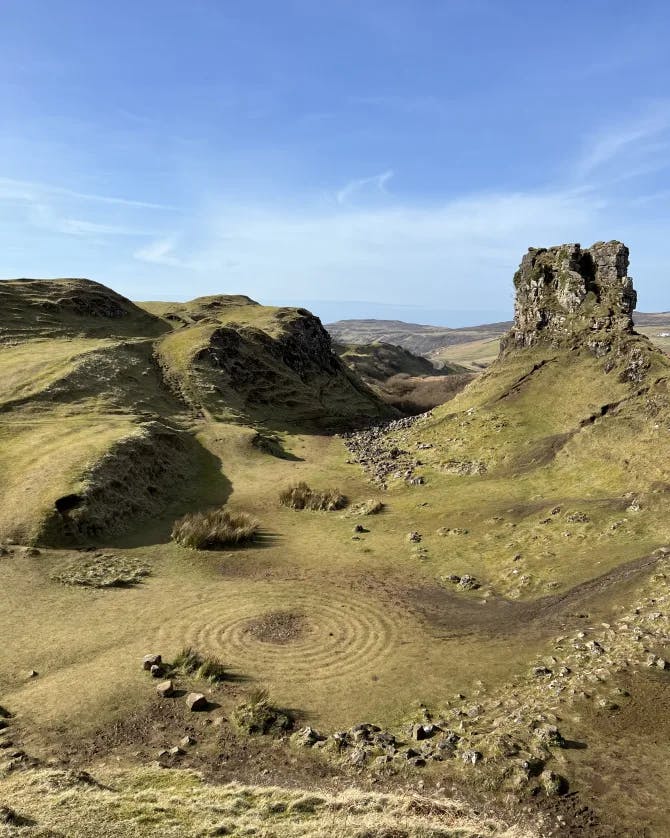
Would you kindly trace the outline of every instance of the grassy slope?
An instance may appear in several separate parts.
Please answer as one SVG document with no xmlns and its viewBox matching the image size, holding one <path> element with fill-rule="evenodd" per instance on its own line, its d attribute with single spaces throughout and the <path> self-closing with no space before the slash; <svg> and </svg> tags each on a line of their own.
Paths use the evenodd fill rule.
<svg viewBox="0 0 670 838">
<path fill-rule="evenodd" d="M 259 422 L 278 428 L 304 423 L 333 425 L 362 416 L 381 418 L 386 411 L 374 394 L 335 359 L 325 347 L 317 348 L 309 331 L 314 322 L 306 310 L 260 306 L 255 304 L 236 305 L 234 297 L 230 304 L 216 305 L 217 298 L 202 298 L 209 301 L 205 309 L 198 300 L 162 315 L 182 317 L 185 326 L 165 336 L 158 345 L 158 355 L 166 375 L 192 405 L 203 408 L 212 416 L 224 421 Z M 221 350 L 218 340 L 222 329 L 226 347 Z M 324 351 L 324 358 L 311 357 L 311 352 Z M 203 308 L 208 314 L 201 319 Z M 194 309 L 198 319 L 193 321 Z"/>
<path fill-rule="evenodd" d="M 353 520 L 343 514 L 293 512 L 277 505 L 278 488 L 303 478 L 316 488 L 338 486 L 355 502 L 376 494 L 356 465 L 349 464 L 341 440 L 286 427 L 280 438 L 295 460 L 276 459 L 253 448 L 254 429 L 206 418 L 192 424 L 202 448 L 219 464 L 190 485 L 191 503 L 208 502 L 221 490 L 222 469 L 231 488 L 230 506 L 254 513 L 262 522 L 263 540 L 247 550 L 210 554 L 185 551 L 167 542 L 171 513 L 125 537 L 109 538 L 105 547 L 150 563 L 153 575 L 133 590 L 94 591 L 60 586 L 50 578 L 72 555 L 54 550 L 32 559 L 15 554 L 1 558 L 4 584 L 13 608 L 0 611 L 2 701 L 20 714 L 30 748 L 47 753 L 49 747 L 93 731 L 144 706 L 150 689 L 136 662 L 152 649 L 171 657 L 188 642 L 225 659 L 237 673 L 267 685 L 280 704 L 301 709 L 310 722 L 327 729 L 365 719 L 397 724 L 422 701 L 438 705 L 449 691 L 476 694 L 480 680 L 494 690 L 549 650 L 555 629 L 502 618 L 494 631 L 462 628 L 462 615 L 476 621 L 475 612 L 496 614 L 498 595 L 524 600 L 564 590 L 670 541 L 664 473 L 668 455 L 665 382 L 669 364 L 660 354 L 652 357 L 652 393 L 625 404 L 617 417 L 606 416 L 571 436 L 553 458 L 546 458 L 557 435 L 571 433 L 604 404 L 624 399 L 635 388 L 602 371 L 602 360 L 538 349 L 510 357 L 423 423 L 396 436 L 401 446 L 433 445 L 420 451 L 426 486 L 393 484 L 384 498 L 388 511 L 364 522 L 370 532 L 352 541 Z M 41 398 L 90 351 L 109 346 L 85 342 L 51 353 L 37 341 L 39 355 L 51 364 L 39 386 L 20 377 L 21 361 L 2 350 L 11 375 L 6 398 L 29 394 L 32 400 L 1 415 L 8 443 L 0 448 L 10 485 L 5 504 L 12 515 L 25 514 L 23 497 L 39 500 L 53 486 L 74 486 L 83 464 L 134 425 L 136 417 L 118 402 L 124 390 L 99 388 L 83 400 Z M 248 619 L 286 608 L 304 613 L 310 631 L 293 645 L 273 647 L 255 640 L 244 630 Z M 165 340 L 174 370 L 212 323 L 193 326 L 185 348 L 178 345 L 188 331 L 174 331 Z M 618 588 L 591 599 L 588 612 L 603 618 L 631 593 Z M 469 572 L 484 583 L 478 592 L 453 595 L 443 576 Z M 451 461 L 483 460 L 489 469 L 484 476 L 460 476 L 444 470 Z M 422 605 L 444 590 L 439 623 L 425 613 Z M 406 534 L 414 529 L 423 533 L 422 553 L 406 542 Z M 462 528 L 468 533 L 445 537 L 436 534 L 439 527 Z M 565 514 L 588 513 L 588 523 L 567 523 Z M 550 360 L 519 387 L 514 386 L 542 360 Z M 41 677 L 27 682 L 23 673 L 34 667 Z M 50 645 L 43 644 L 43 625 L 49 625 Z M 17 612 L 22 615 L 22 632 L 15 632 Z M 639 511 L 627 510 L 634 498 L 640 499 Z"/>
<path fill-rule="evenodd" d="M 19 834 L 32 835 L 45 825 L 69 836 L 84 838 L 108 834 L 123 838 L 166 836 L 254 835 L 280 838 L 311 838 L 328 835 L 334 838 L 360 838 L 364 836 L 400 836 L 407 838 L 447 837 L 475 838 L 484 834 L 493 838 L 532 838 L 532 832 L 526 828 L 483 816 L 466 804 L 445 798 L 440 801 L 416 794 L 403 796 L 359 791 L 352 789 L 333 793 L 271 787 L 251 787 L 238 783 L 216 786 L 206 784 L 196 772 L 153 769 L 102 770 L 95 773 L 100 786 L 88 784 L 71 773 L 49 769 L 31 772 L 3 783 L 4 800 L 25 818 L 26 827 Z M 0 836 L 14 836 L 17 830 L 0 826 Z"/>
<path fill-rule="evenodd" d="M 3 490 L 0 508 L 0 534 L 26 543 L 37 539 L 54 510 L 54 499 L 79 489 L 86 470 L 110 449 L 111 445 L 136 432 L 143 415 L 148 412 L 165 414 L 175 409 L 175 401 L 165 394 L 151 364 L 152 340 L 168 327 L 107 288 L 85 280 L 0 282 L 0 408 L 0 463 L 3 473 Z"/>
<path fill-rule="evenodd" d="M 442 485 L 449 499 L 449 521 L 470 531 L 458 553 L 473 571 L 494 579 L 500 589 L 518 596 L 530 590 L 546 590 L 549 584 L 562 587 L 612 566 L 633 552 L 640 554 L 670 539 L 664 511 L 664 459 L 670 448 L 662 423 L 653 420 L 652 398 L 665 410 L 667 398 L 664 392 L 670 366 L 662 354 L 652 352 L 651 393 L 632 400 L 618 412 L 580 430 L 580 424 L 606 404 L 629 397 L 638 387 L 618 380 L 618 369 L 604 375 L 601 362 L 586 354 L 577 358 L 547 349 L 522 352 L 488 372 L 412 433 L 399 435 L 401 443 L 428 442 L 434 446 L 424 457 L 428 482 Z M 487 474 L 470 478 L 441 473 L 449 462 L 483 461 Z M 590 523 L 569 525 L 564 516 L 579 509 L 590 516 Z M 517 390 L 508 392 L 536 363 L 551 359 Z M 631 496 L 645 495 L 640 513 L 626 513 Z M 626 523 L 613 532 L 607 528 L 625 517 Z M 518 575 L 525 575 L 525 587 L 519 588 Z M 559 505 L 562 511 L 552 516 L 550 510 Z M 514 563 L 513 556 L 520 552 L 523 560 Z"/>
</svg>

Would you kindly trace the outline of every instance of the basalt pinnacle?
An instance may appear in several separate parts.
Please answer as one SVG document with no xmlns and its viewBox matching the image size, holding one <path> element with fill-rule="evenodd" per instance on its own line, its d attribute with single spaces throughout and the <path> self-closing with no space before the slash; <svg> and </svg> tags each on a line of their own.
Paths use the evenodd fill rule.
<svg viewBox="0 0 670 838">
<path fill-rule="evenodd" d="M 610 351 L 615 340 L 633 331 L 632 314 L 638 299 L 631 278 L 627 276 L 629 252 L 625 245 L 617 241 L 598 242 L 585 250 L 578 244 L 565 244 L 548 248 L 530 248 L 514 277 L 516 295 L 513 327 L 501 342 L 501 353 L 546 341 L 554 344 L 585 345 L 599 355 Z"/>
</svg>

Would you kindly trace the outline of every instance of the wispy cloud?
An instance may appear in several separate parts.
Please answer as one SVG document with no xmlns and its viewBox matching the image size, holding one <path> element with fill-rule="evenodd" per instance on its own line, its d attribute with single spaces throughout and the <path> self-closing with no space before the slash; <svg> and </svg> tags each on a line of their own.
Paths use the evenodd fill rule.
<svg viewBox="0 0 670 838">
<path fill-rule="evenodd" d="M 441 117 L 448 113 L 448 102 L 434 96 L 424 95 L 410 96 L 388 95 L 351 96 L 347 101 L 352 105 L 367 108 L 375 108 L 398 112 L 398 113 Z"/>
<path fill-rule="evenodd" d="M 371 188 L 378 193 L 387 193 L 386 185 L 394 175 L 393 170 L 389 170 L 373 176 L 349 181 L 344 187 L 337 191 L 336 196 L 338 204 L 345 204 L 356 194 Z"/>
<path fill-rule="evenodd" d="M 178 257 L 176 251 L 176 240 L 172 238 L 164 238 L 152 242 L 136 251 L 133 255 L 135 259 L 146 263 L 171 267 L 177 267 L 191 269 L 197 268 L 197 266 L 187 260 Z"/>
<path fill-rule="evenodd" d="M 14 200 L 26 202 L 32 202 L 42 199 L 46 196 L 54 196 L 105 204 L 148 209 L 174 211 L 179 209 L 174 206 L 130 198 L 83 192 L 78 191 L 45 183 L 17 180 L 5 177 L 0 177 L 0 200 Z"/>
<path fill-rule="evenodd" d="M 374 208 L 332 205 L 328 208 L 307 206 L 300 211 L 273 210 L 223 204 L 189 228 L 157 240 L 135 252 L 135 258 L 145 263 L 189 269 L 200 294 L 235 290 L 259 298 L 314 298 L 315 287 L 332 296 L 334 288 L 343 299 L 385 299 L 390 302 L 420 302 L 427 305 L 439 289 L 439 298 L 461 306 L 468 286 L 476 285 L 492 306 L 505 306 L 511 298 L 511 273 L 530 244 L 539 246 L 583 238 L 602 238 L 599 223 L 604 204 L 596 195 L 577 190 L 547 191 L 471 195 L 436 205 L 412 206 L 398 204 Z"/>
<path fill-rule="evenodd" d="M 594 175 L 614 164 L 622 166 L 638 168 L 645 172 L 667 166 L 667 142 L 670 131 L 670 102 L 662 101 L 654 104 L 638 115 L 630 117 L 626 124 L 612 124 L 601 129 L 587 138 L 583 150 L 576 163 L 576 172 L 579 177 L 586 177 Z M 652 159 L 656 159 L 653 165 L 649 164 Z"/>
</svg>

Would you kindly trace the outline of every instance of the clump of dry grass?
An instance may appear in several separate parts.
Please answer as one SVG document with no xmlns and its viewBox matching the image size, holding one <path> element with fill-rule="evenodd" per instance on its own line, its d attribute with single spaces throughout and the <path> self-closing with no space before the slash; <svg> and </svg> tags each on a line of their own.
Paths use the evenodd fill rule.
<svg viewBox="0 0 670 838">
<path fill-rule="evenodd" d="M 108 554 L 95 554 L 78 557 L 52 576 L 53 580 L 66 584 L 98 588 L 119 587 L 125 587 L 137 584 L 145 577 L 151 574 L 148 567 L 136 559 Z"/>
<path fill-rule="evenodd" d="M 280 710 L 272 704 L 267 690 L 259 686 L 250 691 L 245 701 L 241 702 L 232 713 L 233 720 L 241 731 L 248 734 L 273 735 L 280 735 L 284 732 L 291 729 L 294 724 L 289 712 Z"/>
<path fill-rule="evenodd" d="M 185 835 L 280 835 L 284 838 L 314 838 L 315 834 L 337 838 L 444 838 L 449 837 L 530 838 L 545 833 L 543 819 L 536 814 L 527 826 L 506 824 L 493 815 L 474 811 L 466 802 L 446 797 L 432 798 L 415 794 L 383 794 L 352 788 L 336 792 L 272 786 L 246 786 L 236 783 L 209 785 L 200 774 L 189 770 L 139 767 L 131 769 L 99 768 L 95 784 L 78 780 L 75 773 L 49 768 L 11 773 L 0 778 L 0 793 L 5 804 L 34 826 L 25 830 L 26 835 L 60 834 L 76 838 L 91 838 L 91 811 L 95 811 L 97 834 L 115 835 L 119 838 L 161 838 Z M 24 835 L 24 830 L 0 826 L 0 835 Z"/>
<path fill-rule="evenodd" d="M 227 671 L 225 665 L 218 659 L 214 657 L 204 657 L 198 652 L 191 647 L 186 647 L 179 652 L 172 664 L 174 669 L 178 669 L 185 673 L 208 681 L 211 683 L 215 683 L 225 680 Z"/>
<path fill-rule="evenodd" d="M 300 482 L 282 490 L 279 496 L 280 504 L 287 507 L 298 510 L 319 510 L 332 511 L 344 508 L 347 503 L 346 497 L 337 489 L 318 491 L 311 488 L 304 482 Z"/>
<path fill-rule="evenodd" d="M 172 539 L 182 546 L 197 549 L 216 549 L 221 547 L 241 544 L 253 540 L 259 528 L 259 523 L 247 513 L 243 512 L 232 513 L 223 509 L 217 509 L 207 512 L 198 512 L 188 514 L 176 521 L 173 527 L 171 535 Z"/>
</svg>

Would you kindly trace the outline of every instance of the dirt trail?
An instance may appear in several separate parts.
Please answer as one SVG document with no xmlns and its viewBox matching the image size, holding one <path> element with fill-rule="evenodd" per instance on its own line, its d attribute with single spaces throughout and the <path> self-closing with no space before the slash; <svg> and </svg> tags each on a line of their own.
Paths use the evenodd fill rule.
<svg viewBox="0 0 670 838">
<path fill-rule="evenodd" d="M 530 601 L 516 601 L 498 597 L 490 597 L 485 605 L 482 600 L 455 594 L 437 585 L 407 590 L 406 603 L 410 609 L 421 614 L 442 638 L 455 638 L 480 633 L 495 635 L 514 635 L 530 628 L 543 631 L 558 630 L 568 617 L 576 618 L 569 612 L 578 607 L 593 606 L 599 596 L 651 569 L 660 559 L 661 555 L 648 555 L 623 564 L 600 576 L 582 583 L 564 592 Z"/>
</svg>

